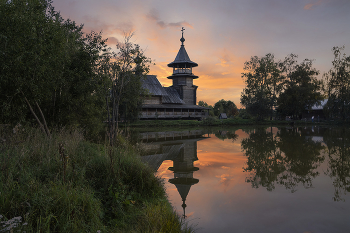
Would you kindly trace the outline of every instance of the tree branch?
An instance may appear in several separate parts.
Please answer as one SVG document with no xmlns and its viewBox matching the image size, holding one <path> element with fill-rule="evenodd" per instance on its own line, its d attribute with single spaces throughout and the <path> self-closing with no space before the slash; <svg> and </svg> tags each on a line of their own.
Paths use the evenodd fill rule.
<svg viewBox="0 0 350 233">
<path fill-rule="evenodd" d="M 44 116 L 41 110 L 41 109 L 38 104 L 37 101 L 35 101 L 36 105 L 39 110 L 40 113 L 43 120 L 46 131 L 48 137 L 51 138 L 50 132 L 47 126 L 47 124 Z"/>
<path fill-rule="evenodd" d="M 33 107 L 32 109 L 31 105 L 25 96 L 24 95 L 25 100 L 27 103 L 29 107 L 32 114 L 33 114 L 37 121 L 41 129 L 46 136 L 48 136 L 46 131 L 45 130 L 45 129 L 43 125 L 40 121 L 39 119 L 33 110 Z M 24 96 L 23 92 L 22 93 Z"/>
</svg>

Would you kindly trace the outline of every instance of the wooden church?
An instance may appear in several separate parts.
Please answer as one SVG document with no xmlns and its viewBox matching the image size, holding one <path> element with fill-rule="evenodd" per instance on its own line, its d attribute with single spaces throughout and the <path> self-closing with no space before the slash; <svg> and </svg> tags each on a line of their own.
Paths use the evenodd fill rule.
<svg viewBox="0 0 350 233">
<path fill-rule="evenodd" d="M 208 108 L 196 105 L 196 95 L 198 86 L 193 84 L 193 80 L 199 78 L 192 73 L 193 67 L 198 67 L 197 63 L 191 61 L 185 49 L 184 42 L 185 40 L 183 34 L 184 28 L 182 28 L 181 46 L 177 55 L 174 61 L 168 64 L 168 67 L 173 67 L 173 74 L 167 78 L 172 80 L 172 86 L 168 87 L 163 87 L 155 75 L 147 75 L 143 81 L 142 86 L 149 94 L 143 102 L 140 119 L 195 119 L 200 120 L 208 116 Z"/>
</svg>

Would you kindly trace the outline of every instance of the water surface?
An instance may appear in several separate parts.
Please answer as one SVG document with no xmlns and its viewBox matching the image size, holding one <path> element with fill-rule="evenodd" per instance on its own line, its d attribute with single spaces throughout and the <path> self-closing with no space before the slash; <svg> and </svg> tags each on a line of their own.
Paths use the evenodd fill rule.
<svg viewBox="0 0 350 233">
<path fill-rule="evenodd" d="M 176 131 L 166 132 L 152 132 L 140 134 L 145 147 L 145 153 L 142 159 L 150 164 L 165 181 L 166 190 L 170 201 L 178 213 L 197 229 L 196 232 L 260 232 L 350 232 L 350 132 L 348 128 L 314 127 L 285 127 L 251 128 Z"/>
</svg>

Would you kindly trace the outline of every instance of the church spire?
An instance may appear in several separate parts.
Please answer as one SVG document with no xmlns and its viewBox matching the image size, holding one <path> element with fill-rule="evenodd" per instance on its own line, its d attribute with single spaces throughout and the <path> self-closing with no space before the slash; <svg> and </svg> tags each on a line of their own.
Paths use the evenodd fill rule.
<svg viewBox="0 0 350 233">
<path fill-rule="evenodd" d="M 184 30 L 185 30 L 183 26 L 181 30 L 182 32 L 182 38 L 180 40 L 182 44 L 181 46 L 184 46 L 184 42 L 185 40 L 183 36 Z"/>
<path fill-rule="evenodd" d="M 183 36 L 184 30 L 185 30 L 183 26 L 181 30 L 182 32 L 182 36 L 180 40 L 181 42 L 181 46 L 176 57 L 174 61 L 168 64 L 168 67 L 173 67 L 174 69 L 174 73 L 178 74 L 179 73 L 175 72 L 175 68 L 190 68 L 190 70 L 185 70 L 187 71 L 191 71 L 190 74 L 192 74 L 192 67 L 197 67 L 198 65 L 198 64 L 190 60 L 190 59 L 185 49 L 184 42 L 185 42 L 185 38 Z M 184 72 L 186 73 L 188 73 L 189 72 Z M 184 73 L 183 72 L 179 72 L 182 73 Z"/>
</svg>

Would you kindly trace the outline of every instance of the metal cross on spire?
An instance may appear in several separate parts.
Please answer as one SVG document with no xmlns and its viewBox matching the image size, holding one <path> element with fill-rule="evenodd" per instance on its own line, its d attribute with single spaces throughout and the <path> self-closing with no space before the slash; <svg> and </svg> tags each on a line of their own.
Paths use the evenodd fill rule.
<svg viewBox="0 0 350 233">
<path fill-rule="evenodd" d="M 182 42 L 182 46 L 185 40 L 183 36 L 184 30 L 185 30 L 183 26 L 181 30 L 182 32 L 182 38 L 179 40 Z"/>
</svg>

